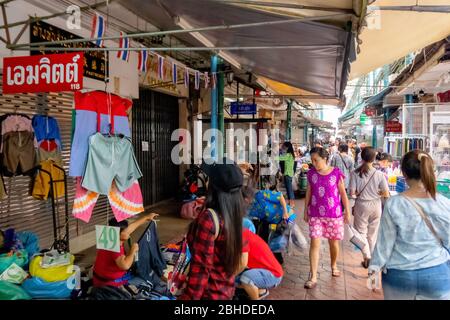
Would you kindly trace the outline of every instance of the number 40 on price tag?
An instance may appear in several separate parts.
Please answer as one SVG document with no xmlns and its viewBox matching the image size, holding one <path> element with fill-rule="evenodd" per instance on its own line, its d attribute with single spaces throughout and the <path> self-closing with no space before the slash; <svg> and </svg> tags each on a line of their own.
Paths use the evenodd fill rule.
<svg viewBox="0 0 450 320">
<path fill-rule="evenodd" d="M 113 227 L 101 225 L 96 225 L 96 248 L 115 252 L 120 252 L 120 227 Z"/>
</svg>

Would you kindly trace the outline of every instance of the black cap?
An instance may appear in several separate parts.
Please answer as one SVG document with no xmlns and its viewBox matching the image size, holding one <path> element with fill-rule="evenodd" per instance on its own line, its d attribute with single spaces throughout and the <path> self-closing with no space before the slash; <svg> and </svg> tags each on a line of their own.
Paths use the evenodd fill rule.
<svg viewBox="0 0 450 320">
<path fill-rule="evenodd" d="M 210 164 L 203 162 L 201 166 L 202 171 L 209 177 L 209 182 L 216 187 L 221 190 L 225 192 L 230 192 L 240 188 L 243 184 L 243 175 L 241 170 L 234 161 L 228 158 L 224 157 L 221 161 Z"/>
</svg>

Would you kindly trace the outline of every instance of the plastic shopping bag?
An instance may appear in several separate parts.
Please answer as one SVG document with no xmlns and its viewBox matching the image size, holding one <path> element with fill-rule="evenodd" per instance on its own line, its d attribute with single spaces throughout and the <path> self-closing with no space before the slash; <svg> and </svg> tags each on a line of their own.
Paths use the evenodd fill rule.
<svg viewBox="0 0 450 320">
<path fill-rule="evenodd" d="M 52 282 L 48 282 L 38 277 L 34 277 L 26 280 L 22 285 L 22 287 L 32 298 L 39 299 L 66 299 L 71 297 L 71 292 L 75 289 L 76 281 L 76 276 L 74 275 L 63 281 Z"/>
<path fill-rule="evenodd" d="M 9 282 L 0 280 L 0 300 L 30 300 L 31 298 L 20 286 L 10 283 Z"/>
<path fill-rule="evenodd" d="M 348 233 L 349 241 L 358 248 L 358 249 L 362 251 L 367 244 L 365 239 L 364 238 L 352 225 L 348 224 L 345 225 L 346 231 Z"/>
<path fill-rule="evenodd" d="M 295 223 L 291 223 L 289 224 L 288 233 L 288 254 L 291 255 L 294 249 L 300 252 L 303 250 L 308 248 L 308 242 L 306 238 L 303 234 L 299 226 Z"/>
</svg>

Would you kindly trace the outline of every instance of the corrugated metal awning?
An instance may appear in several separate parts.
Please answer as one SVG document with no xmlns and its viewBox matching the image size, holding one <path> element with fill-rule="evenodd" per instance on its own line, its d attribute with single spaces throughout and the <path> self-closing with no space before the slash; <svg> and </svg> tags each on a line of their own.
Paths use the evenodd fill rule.
<svg viewBox="0 0 450 320">
<path fill-rule="evenodd" d="M 288 24 L 270 25 L 239 29 L 214 30 L 201 32 L 201 36 L 215 47 L 276 46 L 302 46 L 302 48 L 286 49 L 223 51 L 227 56 L 226 60 L 237 62 L 242 69 L 297 88 L 338 99 L 343 98 L 343 93 L 347 80 L 350 62 L 354 60 L 356 54 L 353 33 L 338 26 L 315 22 L 297 22 Z M 215 1 L 195 0 L 129 0 L 121 1 L 123 5 L 160 28 L 167 30 L 180 28 L 184 29 L 220 25 L 233 25 L 245 23 L 287 20 L 293 18 L 281 15 Z M 177 36 L 182 40 L 196 46 L 207 46 L 197 34 L 184 34 Z"/>
</svg>

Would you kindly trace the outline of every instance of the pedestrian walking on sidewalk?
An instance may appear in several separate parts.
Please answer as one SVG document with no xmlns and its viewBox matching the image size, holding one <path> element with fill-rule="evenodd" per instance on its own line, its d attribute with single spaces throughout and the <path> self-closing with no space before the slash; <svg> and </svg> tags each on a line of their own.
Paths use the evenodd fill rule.
<svg viewBox="0 0 450 320">
<path fill-rule="evenodd" d="M 383 270 L 382 285 L 385 300 L 408 300 L 421 299 L 446 300 L 450 299 L 450 256 L 449 252 L 450 240 L 450 200 L 436 192 L 436 180 L 433 161 L 429 154 L 419 150 L 414 150 L 404 156 L 401 163 L 401 169 L 408 185 L 409 189 L 401 194 L 390 198 L 387 202 L 382 216 L 379 234 L 369 269 L 369 277 Z"/>
<path fill-rule="evenodd" d="M 319 256 L 322 237 L 328 239 L 330 249 L 332 274 L 335 278 L 340 276 L 340 272 L 337 266 L 337 260 L 339 253 L 339 242 L 344 238 L 344 223 L 348 223 L 350 217 L 349 208 L 349 204 L 345 188 L 344 175 L 339 169 L 328 166 L 328 161 L 329 153 L 323 148 L 313 148 L 311 151 L 311 157 L 314 168 L 309 171 L 307 176 L 308 184 L 305 201 L 305 208 L 304 219 L 309 225 L 311 241 L 310 250 L 310 274 L 309 279 L 305 284 L 305 288 L 310 289 L 314 288 L 317 284 L 317 274 L 319 262 Z M 341 199 L 344 205 L 345 213 L 342 212 Z"/>
<path fill-rule="evenodd" d="M 333 156 L 332 154 L 332 158 L 330 162 L 330 166 L 339 168 L 344 175 L 345 177 L 345 185 L 347 191 L 349 189 L 348 188 L 350 180 L 350 175 L 354 168 L 354 162 L 351 156 L 348 155 L 349 149 L 348 145 L 346 144 L 340 144 L 338 148 L 338 152 L 336 152 Z"/>
<path fill-rule="evenodd" d="M 362 165 L 351 174 L 349 189 L 351 198 L 355 200 L 353 212 L 354 218 L 354 227 L 364 238 L 366 244 L 362 250 L 363 258 L 362 267 L 368 268 L 373 250 L 376 242 L 382 211 L 382 198 L 389 198 L 389 187 L 384 175 L 381 171 L 375 169 L 373 166 L 377 154 L 376 150 L 371 147 L 365 147 L 361 153 L 362 161 Z"/>
<path fill-rule="evenodd" d="M 283 154 L 278 157 L 278 161 L 284 161 L 284 165 L 283 178 L 287 194 L 289 204 L 293 209 L 295 206 L 295 198 L 292 184 L 292 180 L 294 176 L 296 164 L 295 166 L 295 156 L 293 147 L 291 143 L 287 141 L 283 143 L 281 150 Z"/>
<path fill-rule="evenodd" d="M 208 187 L 208 194 L 206 199 L 205 208 L 191 224 L 187 236 L 191 259 L 188 278 L 184 292 L 178 299 L 182 300 L 229 300 L 233 298 L 235 287 L 235 279 L 234 274 L 239 271 L 242 248 L 242 224 L 244 212 L 244 202 L 241 189 L 243 182 L 242 170 L 230 159 L 224 158 L 221 163 L 207 164 L 202 164 L 201 169 L 209 176 Z"/>
</svg>

